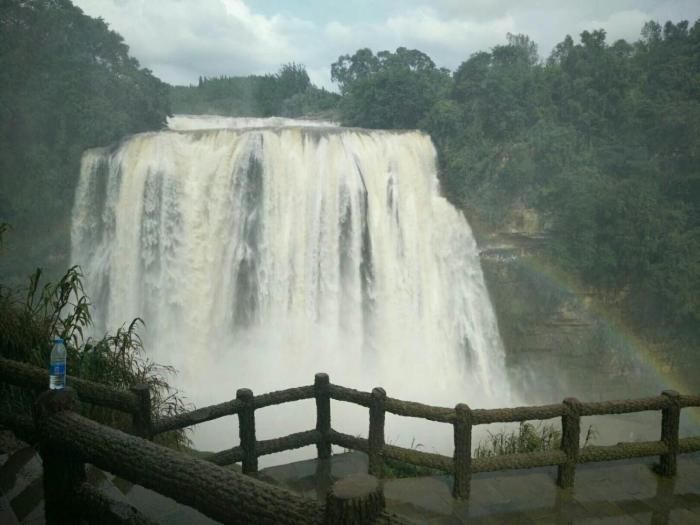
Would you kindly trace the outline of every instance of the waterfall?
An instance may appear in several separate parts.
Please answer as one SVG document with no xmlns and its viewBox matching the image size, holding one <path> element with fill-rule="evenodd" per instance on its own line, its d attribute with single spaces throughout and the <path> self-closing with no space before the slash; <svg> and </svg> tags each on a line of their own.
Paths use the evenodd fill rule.
<svg viewBox="0 0 700 525">
<path fill-rule="evenodd" d="M 305 121 L 182 116 L 171 119 L 169 131 L 133 135 L 113 147 L 88 150 L 83 157 L 72 222 L 72 261 L 82 267 L 94 309 L 96 335 L 115 328 L 137 316 L 145 319 L 144 342 L 151 358 L 181 370 L 173 381 L 199 406 L 232 399 L 236 389 L 245 386 L 257 393 L 312 383 L 314 372 L 327 371 L 334 383 L 362 389 L 383 385 L 391 397 L 451 405 L 463 401 L 476 408 L 504 404 L 510 399 L 502 346 L 480 265 L 476 243 L 465 217 L 440 195 L 436 169 L 436 153 L 428 135 L 417 131 L 382 131 L 355 129 Z M 285 411 L 261 426 L 263 439 L 313 427 L 313 409 L 305 405 L 302 428 L 290 428 L 297 420 Z M 230 428 L 224 435 L 194 436 L 206 447 L 223 448 L 233 446 Z M 352 435 L 366 432 L 366 409 L 355 427 L 346 428 Z M 421 434 L 412 427 L 407 430 L 395 423 L 402 441 Z M 344 430 L 336 415 L 335 402 L 333 427 Z M 279 418 L 291 420 L 290 426 L 280 424 Z"/>
</svg>

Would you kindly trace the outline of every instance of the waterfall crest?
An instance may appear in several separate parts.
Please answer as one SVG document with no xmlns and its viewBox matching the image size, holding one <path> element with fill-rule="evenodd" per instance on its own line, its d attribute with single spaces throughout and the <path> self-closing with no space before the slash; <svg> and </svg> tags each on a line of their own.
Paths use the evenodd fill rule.
<svg viewBox="0 0 700 525">
<path fill-rule="evenodd" d="M 82 266 L 94 305 L 96 334 L 139 316 L 146 321 L 145 344 L 154 359 L 177 366 L 186 392 L 199 406 L 232 398 L 236 388 L 248 386 L 259 392 L 312 383 L 314 372 L 327 371 L 335 383 L 361 388 L 383 385 L 391 397 L 452 404 L 462 400 L 477 408 L 509 401 L 502 344 L 482 274 L 476 244 L 465 218 L 440 195 L 436 171 L 436 153 L 428 135 L 416 131 L 394 132 L 354 129 L 282 120 L 197 119 L 189 115 L 172 123 L 177 130 L 133 135 L 114 147 L 89 150 L 84 154 L 72 223 L 72 261 Z"/>
</svg>

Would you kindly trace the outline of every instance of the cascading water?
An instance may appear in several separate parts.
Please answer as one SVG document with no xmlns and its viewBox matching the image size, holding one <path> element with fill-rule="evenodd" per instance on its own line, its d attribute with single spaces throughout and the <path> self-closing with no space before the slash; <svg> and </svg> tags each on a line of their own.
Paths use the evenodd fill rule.
<svg viewBox="0 0 700 525">
<path fill-rule="evenodd" d="M 134 135 L 114 147 L 86 151 L 73 213 L 72 260 L 82 266 L 93 303 L 97 335 L 140 315 L 146 322 L 144 341 L 152 359 L 178 367 L 180 374 L 172 380 L 199 406 L 231 399 L 238 387 L 248 386 L 258 393 L 311 383 L 315 372 L 328 371 L 332 382 L 360 389 L 383 386 L 392 397 L 451 406 L 462 400 L 477 408 L 507 403 L 510 397 L 497 325 L 481 271 L 477 248 L 466 219 L 439 194 L 435 151 L 428 135 L 415 131 L 393 132 L 350 129 L 303 121 L 182 117 L 171 119 L 169 131 Z M 258 422 L 259 438 L 274 437 L 313 427 L 313 406 L 290 409 L 288 405 Z M 451 448 L 451 433 L 404 426 L 390 419 L 388 439 L 403 442 L 417 437 L 430 449 Z M 353 416 L 334 402 L 333 427 L 354 434 L 367 433 L 367 409 Z M 232 447 L 234 424 L 229 417 L 218 432 L 198 432 L 194 438 L 199 447 L 218 449 Z"/>
</svg>

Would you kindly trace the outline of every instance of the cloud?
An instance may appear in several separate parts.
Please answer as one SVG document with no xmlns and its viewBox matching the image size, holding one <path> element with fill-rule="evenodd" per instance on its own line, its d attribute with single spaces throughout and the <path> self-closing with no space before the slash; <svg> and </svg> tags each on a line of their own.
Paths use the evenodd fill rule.
<svg viewBox="0 0 700 525">
<path fill-rule="evenodd" d="M 630 41 L 636 40 L 639 36 L 643 25 L 651 18 L 648 14 L 638 10 L 630 10 L 621 12 L 614 13 L 604 19 L 591 21 L 589 24 L 580 26 L 581 30 L 591 29 L 591 27 L 596 28 L 604 28 L 607 34 L 611 36 L 610 42 L 621 38 Z"/>
<path fill-rule="evenodd" d="M 89 15 L 102 17 L 123 36 L 140 62 L 166 81 L 177 84 L 196 82 L 198 76 L 263 74 L 276 71 L 280 65 L 292 61 L 306 65 L 313 82 L 330 88 L 330 64 L 340 56 L 366 46 L 376 51 L 402 46 L 419 49 L 431 56 L 438 66 L 454 69 L 473 53 L 505 42 L 506 32 L 528 34 L 538 45 L 543 57 L 569 33 L 576 39 L 582 30 L 605 28 L 610 42 L 619 38 L 636 39 L 644 22 L 650 19 L 665 20 L 695 19 L 700 17 L 700 2 L 692 0 L 618 0 L 581 2 L 573 0 L 540 0 L 536 2 L 513 0 L 367 0 L 339 5 L 325 0 L 308 0 L 301 9 L 299 4 L 277 0 L 256 1 L 242 0 L 73 0 Z"/>
<path fill-rule="evenodd" d="M 103 17 L 111 27 L 122 35 L 134 54 L 144 66 L 149 67 L 166 81 L 177 83 L 195 82 L 198 76 L 211 76 L 220 74 L 239 75 L 273 72 L 283 63 L 297 60 L 305 54 L 305 44 L 300 35 L 316 31 L 312 22 L 294 18 L 278 16 L 268 17 L 255 13 L 241 0 L 208 0 L 197 2 L 154 0 L 123 0 L 108 2 L 101 0 L 79 0 L 75 3 L 90 15 Z"/>
<path fill-rule="evenodd" d="M 486 49 L 503 42 L 506 33 L 515 31 L 515 22 L 512 17 L 506 14 L 482 21 L 468 18 L 449 18 L 441 15 L 431 7 L 419 7 L 415 9 L 399 15 L 390 17 L 376 28 L 378 32 L 390 35 L 394 43 L 401 46 L 403 42 L 411 43 L 410 47 L 417 47 L 432 56 L 438 56 L 443 65 L 454 67 L 478 49 Z"/>
</svg>

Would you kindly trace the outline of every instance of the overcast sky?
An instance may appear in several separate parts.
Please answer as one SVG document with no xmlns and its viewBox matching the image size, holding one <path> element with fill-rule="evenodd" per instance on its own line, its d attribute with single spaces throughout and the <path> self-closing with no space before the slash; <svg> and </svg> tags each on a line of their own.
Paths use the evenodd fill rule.
<svg viewBox="0 0 700 525">
<path fill-rule="evenodd" d="M 340 56 L 366 46 L 375 51 L 402 46 L 421 50 L 431 56 L 438 66 L 454 69 L 473 53 L 504 42 L 507 32 L 528 34 L 539 45 L 540 55 L 546 57 L 554 45 L 570 33 L 577 41 L 580 31 L 605 28 L 610 43 L 619 38 L 636 40 L 645 21 L 688 20 L 692 23 L 700 17 L 700 0 L 344 0 L 301 0 L 296 2 L 280 0 L 74 0 L 88 15 L 102 18 L 125 38 L 133 56 L 165 81 L 175 84 L 197 83 L 198 76 L 263 74 L 276 71 L 281 64 L 294 61 L 305 65 L 313 83 L 330 88 L 330 64 Z"/>
</svg>

